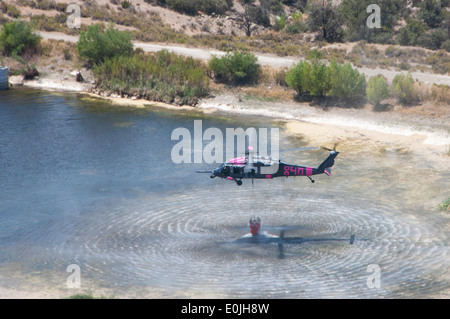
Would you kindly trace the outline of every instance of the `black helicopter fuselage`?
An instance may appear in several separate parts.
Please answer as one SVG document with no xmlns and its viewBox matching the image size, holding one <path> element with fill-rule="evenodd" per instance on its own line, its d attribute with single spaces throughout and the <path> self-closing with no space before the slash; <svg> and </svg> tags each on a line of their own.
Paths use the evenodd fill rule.
<svg viewBox="0 0 450 319">
<path fill-rule="evenodd" d="M 255 156 L 250 157 L 248 156 L 235 158 L 223 164 L 219 167 L 212 171 L 210 177 L 213 178 L 218 177 L 236 181 L 238 185 L 242 184 L 242 179 L 270 179 L 278 177 L 306 176 L 313 182 L 311 176 L 325 173 L 330 176 L 331 172 L 331 168 L 334 164 L 334 160 L 339 153 L 336 151 L 331 151 L 330 154 L 325 161 L 316 168 L 312 167 L 285 163 L 279 160 L 274 160 L 269 157 Z"/>
</svg>

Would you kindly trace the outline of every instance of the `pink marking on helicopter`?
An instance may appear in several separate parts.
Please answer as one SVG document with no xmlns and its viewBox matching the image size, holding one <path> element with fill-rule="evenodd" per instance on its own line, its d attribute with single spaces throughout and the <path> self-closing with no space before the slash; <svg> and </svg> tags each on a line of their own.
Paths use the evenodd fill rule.
<svg viewBox="0 0 450 319">
<path fill-rule="evenodd" d="M 305 167 L 307 168 L 291 166 L 286 165 L 285 167 L 284 165 L 284 176 L 305 176 L 303 175 L 309 176 L 314 175 L 312 174 L 313 170 L 311 167 Z"/>
<path fill-rule="evenodd" d="M 227 163 L 230 164 L 238 164 L 245 165 L 246 163 L 246 157 L 244 156 L 240 156 L 242 157 L 237 157 L 229 160 Z M 254 149 L 252 146 L 248 146 L 248 150 L 251 151 L 255 150 Z"/>
<path fill-rule="evenodd" d="M 231 159 L 226 163 L 231 164 L 242 164 L 242 165 L 246 163 L 246 157 L 239 157 Z"/>
</svg>

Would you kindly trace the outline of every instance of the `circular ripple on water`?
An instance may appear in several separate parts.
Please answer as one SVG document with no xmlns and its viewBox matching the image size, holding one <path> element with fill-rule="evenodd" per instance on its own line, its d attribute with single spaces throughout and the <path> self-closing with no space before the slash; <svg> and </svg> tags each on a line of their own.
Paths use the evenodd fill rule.
<svg viewBox="0 0 450 319">
<path fill-rule="evenodd" d="M 375 297 L 428 296 L 449 288 L 448 282 L 444 280 L 448 266 L 447 250 L 448 244 L 444 230 L 432 219 L 421 218 L 401 211 L 394 203 L 384 204 L 370 202 L 341 191 L 328 191 L 322 194 L 312 190 L 299 193 L 298 189 L 284 188 L 272 189 L 269 184 L 256 187 L 241 187 L 238 192 L 231 187 L 216 184 L 209 189 L 188 190 L 165 196 L 147 196 L 134 201 L 119 201 L 110 207 L 99 207 L 88 213 L 46 227 L 38 232 L 40 237 L 28 239 L 54 244 L 47 247 L 48 254 L 42 254 L 38 262 L 66 268 L 69 263 L 79 263 L 83 273 L 111 287 L 130 287 L 155 286 L 165 289 L 170 293 L 203 294 L 210 296 L 255 297 L 320 297 Z M 259 215 L 267 232 L 278 235 L 277 227 L 288 225 L 293 227 L 284 233 L 286 237 L 342 239 L 342 241 L 317 241 L 283 245 L 284 258 L 280 258 L 278 244 L 239 244 L 234 241 L 248 233 L 247 221 L 251 215 Z M 380 288 L 369 289 L 367 281 L 371 274 L 369 264 L 380 268 Z M 347 241 L 353 233 L 357 237 L 353 246 Z"/>
</svg>

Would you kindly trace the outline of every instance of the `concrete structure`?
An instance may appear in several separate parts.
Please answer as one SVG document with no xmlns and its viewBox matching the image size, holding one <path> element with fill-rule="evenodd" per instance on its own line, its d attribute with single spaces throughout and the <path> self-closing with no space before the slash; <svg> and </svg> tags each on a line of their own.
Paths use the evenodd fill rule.
<svg viewBox="0 0 450 319">
<path fill-rule="evenodd" d="M 8 67 L 6 67 L 0 66 L 0 90 L 8 89 L 9 87 L 9 72 Z"/>
</svg>

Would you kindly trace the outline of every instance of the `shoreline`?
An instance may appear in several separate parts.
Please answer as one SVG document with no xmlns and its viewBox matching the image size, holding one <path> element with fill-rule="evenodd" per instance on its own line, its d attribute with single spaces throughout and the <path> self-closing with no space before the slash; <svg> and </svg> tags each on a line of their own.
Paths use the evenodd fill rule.
<svg viewBox="0 0 450 319">
<path fill-rule="evenodd" d="M 325 109 L 294 101 L 280 101 L 268 102 L 255 100 L 243 101 L 234 93 L 224 93 L 212 98 L 202 99 L 197 106 L 179 106 L 166 103 L 133 98 L 124 98 L 113 95 L 108 96 L 91 92 L 93 84 L 81 83 L 71 80 L 58 81 L 42 78 L 38 80 L 23 81 L 22 87 L 47 91 L 70 92 L 80 94 L 89 98 L 104 100 L 116 105 L 120 105 L 138 108 L 144 108 L 154 106 L 174 111 L 181 110 L 202 112 L 209 115 L 218 112 L 230 113 L 234 115 L 255 116 L 266 118 L 271 121 L 285 122 L 286 130 L 289 134 L 306 136 L 310 144 L 329 145 L 344 139 L 353 140 L 353 144 L 360 145 L 372 142 L 368 144 L 390 144 L 394 147 L 408 147 L 414 150 L 436 155 L 447 165 L 450 161 L 450 128 L 446 123 L 450 120 L 450 116 L 431 118 L 394 111 L 378 112 L 366 109 L 338 108 Z"/>
</svg>

